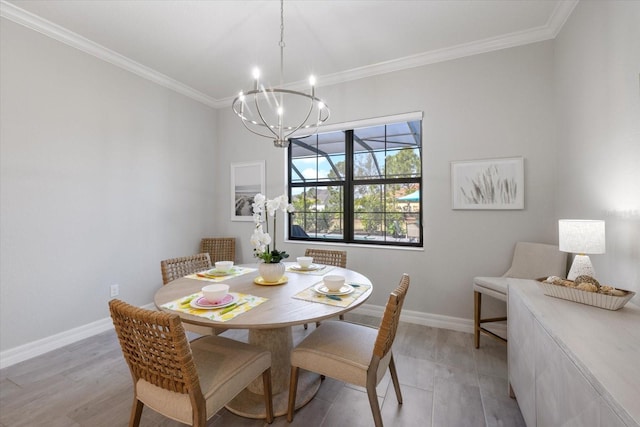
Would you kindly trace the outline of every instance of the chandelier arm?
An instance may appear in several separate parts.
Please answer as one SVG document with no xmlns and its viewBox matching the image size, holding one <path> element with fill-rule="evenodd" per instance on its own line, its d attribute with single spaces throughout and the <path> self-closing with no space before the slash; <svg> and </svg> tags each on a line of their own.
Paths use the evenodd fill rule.
<svg viewBox="0 0 640 427">
<path fill-rule="evenodd" d="M 254 93 L 254 98 L 256 109 L 260 119 L 266 128 L 270 131 L 272 135 L 267 136 L 269 137 L 274 136 L 277 140 L 278 136 L 278 135 L 273 129 L 267 122 L 264 118 L 260 109 L 258 100 L 259 92 L 255 94 Z M 265 96 L 266 98 L 266 94 L 265 92 Z"/>
<path fill-rule="evenodd" d="M 252 133 L 263 137 L 270 138 L 273 136 L 272 135 L 265 133 L 263 133 L 256 131 L 253 129 L 248 125 L 246 120 L 242 120 L 242 123 L 244 127 Z M 265 125 L 261 125 L 259 126 L 263 126 Z"/>
<path fill-rule="evenodd" d="M 284 137 L 284 139 L 288 139 L 290 135 L 291 135 L 297 131 L 305 125 L 310 115 L 313 110 L 314 105 L 314 101 L 313 96 L 311 96 L 310 101 L 310 106 L 308 111 L 304 119 L 296 128 L 287 133 Z"/>
<path fill-rule="evenodd" d="M 240 118 L 243 125 L 250 132 L 262 137 L 271 138 L 271 135 L 264 133 L 259 132 L 249 127 L 248 123 L 252 123 L 256 126 L 265 126 L 258 123 L 254 123 L 247 117 L 237 110 L 236 106 L 238 101 L 240 100 L 240 97 L 236 97 L 233 102 L 232 107 L 235 114 Z"/>
</svg>

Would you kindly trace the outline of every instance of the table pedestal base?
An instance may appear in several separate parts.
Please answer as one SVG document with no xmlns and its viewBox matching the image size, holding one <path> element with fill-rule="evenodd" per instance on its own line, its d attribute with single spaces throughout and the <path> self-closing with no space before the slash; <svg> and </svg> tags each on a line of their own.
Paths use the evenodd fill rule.
<svg viewBox="0 0 640 427">
<path fill-rule="evenodd" d="M 265 419 L 266 415 L 264 399 L 264 395 L 251 392 L 249 389 L 245 389 L 230 402 L 226 405 L 226 409 L 235 414 L 243 417 L 257 419 Z M 305 405 L 316 395 L 320 386 L 321 380 L 319 375 L 308 371 L 300 370 L 299 372 L 298 389 L 296 399 L 296 410 Z M 274 416 L 281 416 L 286 415 L 288 407 L 288 390 L 273 394 L 273 402 Z"/>
</svg>

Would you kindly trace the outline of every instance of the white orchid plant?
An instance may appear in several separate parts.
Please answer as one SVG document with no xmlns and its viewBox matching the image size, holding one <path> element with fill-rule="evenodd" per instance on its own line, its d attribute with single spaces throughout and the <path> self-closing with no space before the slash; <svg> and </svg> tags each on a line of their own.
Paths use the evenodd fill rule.
<svg viewBox="0 0 640 427">
<path fill-rule="evenodd" d="M 254 201 L 252 205 L 253 211 L 253 218 L 256 225 L 250 241 L 254 249 L 254 256 L 261 259 L 266 263 L 278 263 L 290 256 L 284 251 L 278 251 L 276 248 L 276 240 L 272 239 L 268 232 L 268 217 L 273 217 L 273 233 L 276 237 L 276 215 L 279 210 L 285 213 L 294 212 L 294 206 L 289 203 L 285 194 L 279 196 L 273 199 L 269 200 L 263 194 L 259 193 L 254 196 Z M 267 231 L 265 231 L 262 224 L 266 224 Z M 273 241 L 273 248 L 271 251 L 270 246 Z"/>
</svg>

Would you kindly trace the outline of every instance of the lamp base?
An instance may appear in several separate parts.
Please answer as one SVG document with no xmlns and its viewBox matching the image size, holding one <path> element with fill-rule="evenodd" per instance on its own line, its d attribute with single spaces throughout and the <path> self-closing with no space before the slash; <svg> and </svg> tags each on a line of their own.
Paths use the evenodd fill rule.
<svg viewBox="0 0 640 427">
<path fill-rule="evenodd" d="M 575 280 L 575 278 L 581 275 L 585 275 L 595 277 L 595 271 L 590 260 L 589 256 L 585 255 L 576 255 L 574 259 L 571 267 L 567 277 L 568 280 Z"/>
</svg>

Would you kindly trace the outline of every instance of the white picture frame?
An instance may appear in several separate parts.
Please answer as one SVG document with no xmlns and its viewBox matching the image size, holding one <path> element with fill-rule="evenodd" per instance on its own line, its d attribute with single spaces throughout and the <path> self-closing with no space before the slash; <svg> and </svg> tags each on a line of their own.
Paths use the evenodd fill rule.
<svg viewBox="0 0 640 427">
<path fill-rule="evenodd" d="M 503 158 L 456 161 L 451 161 L 451 176 L 452 210 L 524 210 L 524 157 L 512 157 Z"/>
<path fill-rule="evenodd" d="M 231 221 L 253 221 L 253 216 L 252 205 L 255 194 L 260 193 L 265 194 L 265 161 L 257 161 L 253 162 L 247 162 L 231 163 L 230 172 L 231 197 L 230 201 L 231 207 Z"/>
</svg>

